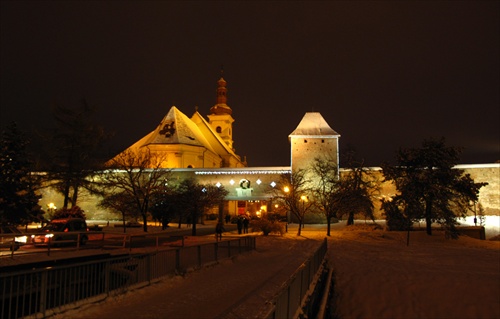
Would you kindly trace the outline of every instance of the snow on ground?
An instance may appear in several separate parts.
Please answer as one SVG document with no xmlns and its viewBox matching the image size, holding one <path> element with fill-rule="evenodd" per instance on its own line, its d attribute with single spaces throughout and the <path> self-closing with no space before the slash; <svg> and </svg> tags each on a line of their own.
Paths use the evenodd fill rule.
<svg viewBox="0 0 500 319">
<path fill-rule="evenodd" d="M 334 225 L 328 241 L 329 251 L 329 262 L 334 269 L 335 283 L 335 297 L 332 302 L 336 318 L 500 318 L 500 242 L 462 237 L 457 240 L 445 239 L 443 232 L 435 231 L 431 237 L 421 231 L 411 232 L 410 245 L 406 246 L 406 232 L 389 232 L 364 223 L 349 227 L 341 223 Z M 283 236 L 258 236 L 256 251 L 180 277 L 167 278 L 151 286 L 129 292 L 97 304 L 90 305 L 55 316 L 61 318 L 259 318 L 266 307 L 265 301 L 272 297 L 288 277 L 325 237 L 325 225 L 306 225 L 300 238 L 296 236 L 296 225 L 291 225 L 288 233 Z"/>
<path fill-rule="evenodd" d="M 337 313 L 339 318 L 500 318 L 500 241 L 483 241 L 462 236 L 457 240 L 446 239 L 442 231 L 435 231 L 431 237 L 422 231 L 410 233 L 410 245 L 406 247 L 406 233 L 370 229 L 360 230 L 358 225 L 358 231 L 334 231 L 329 241 L 329 253 L 335 272 Z"/>
</svg>

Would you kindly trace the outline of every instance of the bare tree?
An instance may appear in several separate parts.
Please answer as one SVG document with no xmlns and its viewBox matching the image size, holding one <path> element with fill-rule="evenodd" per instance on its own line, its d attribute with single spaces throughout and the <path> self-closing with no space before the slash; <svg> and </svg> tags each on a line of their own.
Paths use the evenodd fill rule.
<svg viewBox="0 0 500 319">
<path fill-rule="evenodd" d="M 115 193 L 111 193 L 106 196 L 100 201 L 99 206 L 105 208 L 110 209 L 117 212 L 121 214 L 122 218 L 123 228 L 123 232 L 126 233 L 126 221 L 127 217 L 131 217 L 136 218 L 141 215 L 136 213 L 136 201 L 128 192 L 122 191 Z"/>
<path fill-rule="evenodd" d="M 309 189 L 310 181 L 306 177 L 306 170 L 302 169 L 294 170 L 290 173 L 280 175 L 277 185 L 269 190 L 272 195 L 273 201 L 280 204 L 296 218 L 299 223 L 297 236 L 301 236 L 301 229 L 303 225 L 305 216 L 307 213 L 312 211 L 315 205 L 313 198 L 310 194 L 310 187 Z"/>
<path fill-rule="evenodd" d="M 334 193 L 339 189 L 339 176 L 338 167 L 335 162 L 322 158 L 315 158 L 315 159 L 310 170 L 318 177 L 314 180 L 313 189 L 313 194 L 316 204 L 321 212 L 325 215 L 327 222 L 327 236 L 330 236 L 331 225 L 332 219 L 337 219 L 337 216 L 340 204 L 342 201 L 342 196 L 334 196 Z"/>
<path fill-rule="evenodd" d="M 171 175 L 171 170 L 163 168 L 161 166 L 163 158 L 154 154 L 147 148 L 142 148 L 135 151 L 131 150 L 127 150 L 121 153 L 108 163 L 109 169 L 105 171 L 101 174 L 100 183 L 102 193 L 105 198 L 114 194 L 119 193 L 132 199 L 136 211 L 139 212 L 143 220 L 143 229 L 147 233 L 147 220 L 150 202 L 155 193 L 162 192 L 167 185 L 167 181 Z"/>
<path fill-rule="evenodd" d="M 339 187 L 333 196 L 337 197 L 337 201 L 339 204 L 339 217 L 347 215 L 348 216 L 347 225 L 354 225 L 354 214 L 362 214 L 366 218 L 374 220 L 374 211 L 373 198 L 378 189 L 377 183 L 373 181 L 368 170 L 363 167 L 363 162 L 351 162 L 351 166 L 348 170 L 344 171 L 340 179 Z"/>
<path fill-rule="evenodd" d="M 219 205 L 224 199 L 228 192 L 224 187 L 220 187 L 210 184 L 200 184 L 194 179 L 190 178 L 182 181 L 177 188 L 177 204 L 184 209 L 192 224 L 192 235 L 196 237 L 196 225 L 198 221 L 202 216 L 206 209 Z"/>
</svg>

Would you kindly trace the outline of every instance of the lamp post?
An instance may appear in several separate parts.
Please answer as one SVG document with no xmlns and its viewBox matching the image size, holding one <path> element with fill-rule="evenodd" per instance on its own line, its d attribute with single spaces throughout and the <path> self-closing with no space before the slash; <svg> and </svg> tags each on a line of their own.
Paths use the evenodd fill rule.
<svg viewBox="0 0 500 319">
<path fill-rule="evenodd" d="M 309 201 L 308 200 L 308 197 L 304 195 L 303 194 L 300 198 L 300 199 L 302 203 L 302 217 L 305 216 L 305 202 Z M 304 223 L 302 223 L 302 228 L 304 228 Z"/>
<path fill-rule="evenodd" d="M 286 212 L 286 232 L 288 232 L 288 225 L 290 221 L 290 212 L 288 208 L 288 207 L 285 206 Z M 283 190 L 287 197 L 290 190 L 288 186 L 287 186 L 285 186 Z"/>
</svg>

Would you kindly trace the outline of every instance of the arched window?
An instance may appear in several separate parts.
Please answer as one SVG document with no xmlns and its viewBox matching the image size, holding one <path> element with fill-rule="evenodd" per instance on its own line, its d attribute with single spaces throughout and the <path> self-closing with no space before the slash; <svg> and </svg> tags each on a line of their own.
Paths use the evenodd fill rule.
<svg viewBox="0 0 500 319">
<path fill-rule="evenodd" d="M 216 131 L 217 133 L 221 133 L 222 131 L 221 127 L 219 126 L 217 126 Z"/>
</svg>

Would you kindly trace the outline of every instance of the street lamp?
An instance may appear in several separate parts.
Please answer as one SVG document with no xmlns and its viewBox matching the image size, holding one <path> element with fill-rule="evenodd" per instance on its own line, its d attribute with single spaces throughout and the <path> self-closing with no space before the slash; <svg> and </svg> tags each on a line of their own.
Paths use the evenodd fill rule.
<svg viewBox="0 0 500 319">
<path fill-rule="evenodd" d="M 285 229 L 287 233 L 288 231 L 288 225 L 290 221 L 290 213 L 289 209 L 288 209 L 285 204 L 286 214 L 286 225 Z M 290 191 L 290 190 L 288 186 L 285 186 L 283 190 L 287 196 Z"/>
</svg>

